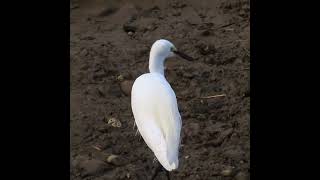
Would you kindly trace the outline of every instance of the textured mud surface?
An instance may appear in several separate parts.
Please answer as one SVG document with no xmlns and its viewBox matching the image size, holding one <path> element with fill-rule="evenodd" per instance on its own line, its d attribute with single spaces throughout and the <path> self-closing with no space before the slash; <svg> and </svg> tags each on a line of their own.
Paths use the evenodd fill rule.
<svg viewBox="0 0 320 180">
<path fill-rule="evenodd" d="M 155 40 L 162 38 L 170 40 L 182 51 L 195 58 L 192 63 L 178 58 L 168 59 L 166 65 L 166 76 L 177 96 L 183 123 L 182 136 L 182 146 L 180 150 L 180 165 L 177 171 L 171 172 L 171 180 L 204 180 L 233 179 L 242 180 L 249 179 L 250 171 L 250 126 L 250 92 L 249 85 L 250 47 L 249 0 L 188 0 L 184 1 L 164 0 L 84 0 L 71 2 L 70 24 L 71 30 L 70 44 L 71 82 L 71 119 L 70 123 L 71 131 L 71 167 L 70 174 L 72 180 L 137 179 L 148 179 L 152 170 L 155 166 L 153 162 L 153 155 L 133 128 L 134 121 L 130 105 L 130 91 L 133 80 L 142 74 L 148 72 L 148 59 L 150 47 Z M 225 97 L 201 99 L 201 97 L 210 96 L 226 93 Z M 166 179 L 165 173 L 160 173 L 157 179 Z"/>
</svg>

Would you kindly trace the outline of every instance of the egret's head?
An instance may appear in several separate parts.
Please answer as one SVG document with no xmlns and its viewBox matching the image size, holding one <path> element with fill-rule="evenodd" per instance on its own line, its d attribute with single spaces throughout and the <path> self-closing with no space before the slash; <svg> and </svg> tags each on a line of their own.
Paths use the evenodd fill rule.
<svg viewBox="0 0 320 180">
<path fill-rule="evenodd" d="M 187 60 L 192 60 L 192 58 L 188 56 L 183 53 L 179 52 L 175 46 L 169 41 L 164 39 L 159 39 L 161 40 L 158 40 L 152 45 L 150 53 L 154 55 L 155 56 L 161 56 L 165 58 L 170 57 L 174 57 L 172 56 L 178 55 L 183 58 Z"/>
<path fill-rule="evenodd" d="M 169 41 L 168 40 L 160 39 L 160 40 L 155 41 L 151 48 L 151 53 L 152 53 L 157 56 L 161 56 L 165 58 L 169 57 L 173 57 L 174 55 L 173 51 L 177 50 L 176 49 L 174 45 Z"/>
</svg>

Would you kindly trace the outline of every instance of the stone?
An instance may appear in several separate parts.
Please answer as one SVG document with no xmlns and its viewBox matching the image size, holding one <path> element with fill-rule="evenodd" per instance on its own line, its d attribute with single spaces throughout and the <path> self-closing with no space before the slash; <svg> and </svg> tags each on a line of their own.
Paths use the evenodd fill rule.
<svg viewBox="0 0 320 180">
<path fill-rule="evenodd" d="M 227 177 L 227 176 L 231 176 L 233 172 L 233 169 L 232 168 L 229 168 L 225 169 L 221 171 L 221 175 Z"/>
<path fill-rule="evenodd" d="M 116 155 L 111 154 L 111 155 L 107 157 L 107 162 L 109 163 L 113 163 L 115 160 L 116 159 L 119 157 Z"/>
<path fill-rule="evenodd" d="M 114 127 L 118 127 L 118 128 L 122 126 L 121 122 L 117 119 L 115 118 L 110 118 L 107 123 L 112 126 Z"/>
<path fill-rule="evenodd" d="M 106 162 L 113 165 L 118 166 L 120 166 L 127 163 L 126 159 L 123 158 L 123 157 L 116 155 L 112 154 L 110 155 L 106 158 Z"/>
</svg>

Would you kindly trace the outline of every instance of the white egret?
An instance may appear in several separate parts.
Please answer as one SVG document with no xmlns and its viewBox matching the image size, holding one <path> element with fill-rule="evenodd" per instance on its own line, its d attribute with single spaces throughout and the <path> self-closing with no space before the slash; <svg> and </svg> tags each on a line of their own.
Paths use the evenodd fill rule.
<svg viewBox="0 0 320 180">
<path fill-rule="evenodd" d="M 177 169 L 179 164 L 178 153 L 179 155 L 180 135 L 182 122 L 178 107 L 175 93 L 166 79 L 164 75 L 164 63 L 167 57 L 171 57 L 177 55 L 191 61 L 192 58 L 178 51 L 172 43 L 167 40 L 161 39 L 158 40 L 152 45 L 149 58 L 149 69 L 150 73 L 143 74 L 136 79 L 133 85 L 131 93 L 131 105 L 136 125 L 142 137 L 147 145 L 153 152 L 159 162 L 167 171 L 171 171 Z"/>
</svg>

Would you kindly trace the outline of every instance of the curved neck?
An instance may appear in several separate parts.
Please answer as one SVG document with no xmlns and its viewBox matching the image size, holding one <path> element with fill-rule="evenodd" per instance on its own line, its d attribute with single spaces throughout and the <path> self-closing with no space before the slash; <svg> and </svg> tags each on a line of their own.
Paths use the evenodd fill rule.
<svg viewBox="0 0 320 180">
<path fill-rule="evenodd" d="M 163 56 L 158 55 L 151 52 L 150 54 L 149 61 L 149 69 L 150 73 L 159 73 L 163 75 L 164 75 L 164 65 L 165 57 Z"/>
</svg>

